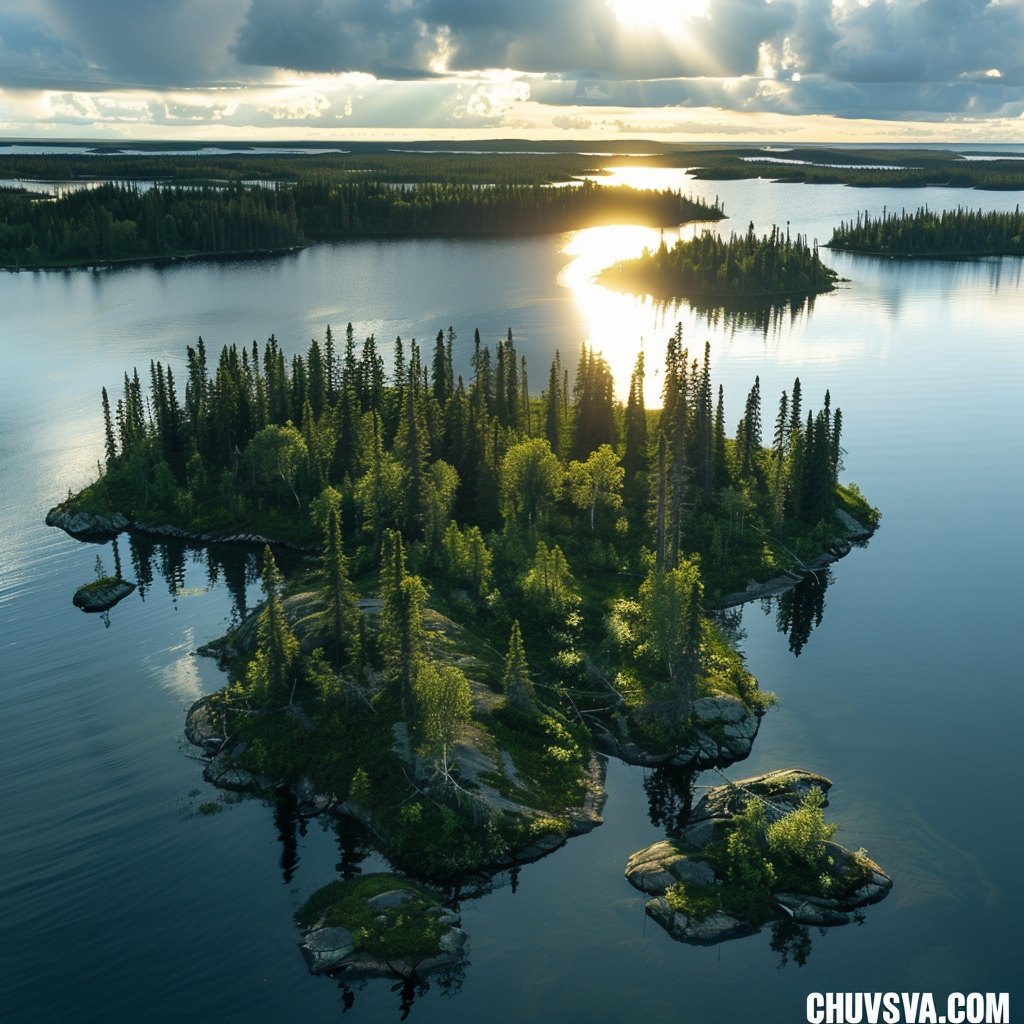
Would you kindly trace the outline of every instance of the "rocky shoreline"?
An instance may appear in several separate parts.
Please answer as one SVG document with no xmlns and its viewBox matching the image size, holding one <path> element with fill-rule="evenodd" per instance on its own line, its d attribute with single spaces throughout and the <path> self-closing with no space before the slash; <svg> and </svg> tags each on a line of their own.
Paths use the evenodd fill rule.
<svg viewBox="0 0 1024 1024">
<path fill-rule="evenodd" d="M 718 693 L 695 700 L 692 705 L 693 721 L 697 728 L 695 736 L 687 745 L 667 752 L 653 753 L 640 746 L 631 736 L 626 718 L 620 713 L 614 714 L 610 729 L 593 724 L 591 728 L 595 744 L 602 752 L 631 764 L 647 768 L 672 767 L 678 769 L 701 770 L 708 768 L 723 768 L 748 757 L 759 728 L 762 712 L 750 710 L 737 697 Z"/>
<path fill-rule="evenodd" d="M 751 579 L 746 589 L 724 595 L 715 605 L 716 609 L 723 610 L 753 601 L 776 596 L 794 588 L 807 576 L 835 562 L 849 554 L 855 544 L 868 540 L 874 533 L 873 529 L 866 527 L 844 510 L 838 509 L 837 513 L 844 525 L 846 532 L 845 537 L 829 551 L 824 552 L 799 566 L 799 572 L 787 572 L 763 582 Z"/>
<path fill-rule="evenodd" d="M 277 539 L 258 534 L 240 533 L 194 532 L 168 524 L 152 524 L 131 518 L 119 512 L 105 515 L 81 511 L 75 512 L 56 506 L 48 512 L 45 521 L 46 525 L 62 529 L 76 539 L 103 539 L 116 536 L 123 532 L 136 533 L 203 546 L 211 544 L 240 544 L 277 547 L 309 555 L 320 555 L 320 549 Z"/>
<path fill-rule="evenodd" d="M 208 760 L 203 772 L 204 779 L 211 784 L 231 791 L 263 796 L 277 792 L 283 784 L 279 781 L 256 775 L 237 763 L 246 750 L 246 743 L 232 743 L 230 737 L 216 731 L 210 713 L 207 696 L 195 702 L 187 711 L 184 731 L 187 741 L 203 750 Z M 525 847 L 508 852 L 481 870 L 500 870 L 537 860 L 563 845 L 571 838 L 588 833 L 603 823 L 602 811 L 607 798 L 604 786 L 606 762 L 594 754 L 588 766 L 586 794 L 578 806 L 564 809 L 565 830 L 543 834 Z M 324 814 L 357 821 L 380 839 L 370 812 L 352 800 L 342 800 L 334 793 L 317 792 L 311 780 L 303 776 L 289 786 L 299 815 L 309 819 Z M 504 796 L 480 780 L 479 775 L 496 770 L 496 764 L 469 740 L 461 742 L 451 751 L 476 787 L 474 792 L 485 806 L 496 812 L 538 817 L 537 809 Z M 290 705 L 283 712 L 293 714 L 307 731 L 312 726 L 300 707 Z M 396 735 L 396 750 L 401 750 L 402 740 Z M 410 759 L 409 766 L 415 771 L 415 763 Z"/>
</svg>

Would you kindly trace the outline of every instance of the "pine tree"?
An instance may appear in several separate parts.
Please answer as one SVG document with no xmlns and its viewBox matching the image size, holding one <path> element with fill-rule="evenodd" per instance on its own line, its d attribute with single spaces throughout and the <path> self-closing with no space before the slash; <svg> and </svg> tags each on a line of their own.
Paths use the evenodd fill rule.
<svg viewBox="0 0 1024 1024">
<path fill-rule="evenodd" d="M 509 647 L 505 662 L 502 680 L 502 687 L 506 695 L 508 705 L 523 713 L 531 714 L 537 712 L 537 701 L 524 650 L 519 621 L 515 620 L 512 625 Z"/>
<path fill-rule="evenodd" d="M 103 386 L 102 391 L 102 404 L 104 423 L 106 465 L 108 470 L 115 465 L 117 458 L 117 451 L 111 416 L 109 400 L 107 390 Z"/>
<path fill-rule="evenodd" d="M 636 474 L 647 470 L 647 423 L 643 389 L 644 383 L 644 354 L 642 349 L 637 357 L 636 363 L 632 374 L 625 416 L 625 451 L 622 461 L 627 486 L 631 484 Z"/>
<path fill-rule="evenodd" d="M 283 579 L 269 545 L 264 548 L 262 581 L 266 604 L 258 623 L 258 650 L 265 660 L 267 692 L 266 699 L 274 703 L 287 699 L 294 681 L 293 674 L 299 656 L 299 646 L 288 622 L 281 597 Z"/>
<path fill-rule="evenodd" d="M 357 661 L 360 653 L 359 626 L 360 613 L 355 599 L 355 595 L 348 573 L 347 560 L 343 552 L 338 501 L 332 501 L 325 526 L 325 538 L 323 555 L 324 597 L 328 604 L 328 613 L 332 637 L 334 642 L 334 662 L 340 665 L 344 651 L 350 663 Z"/>
<path fill-rule="evenodd" d="M 545 423 L 545 435 L 553 452 L 561 458 L 563 443 L 563 418 L 562 373 L 559 354 L 557 350 L 550 369 L 548 387 L 544 395 Z"/>
<path fill-rule="evenodd" d="M 390 681 L 397 687 L 406 721 L 411 724 L 417 721 L 416 679 L 424 657 L 425 638 L 422 622 L 422 609 L 426 599 L 426 591 L 420 577 L 407 574 L 401 533 L 387 529 L 384 534 L 380 573 L 382 605 L 381 616 L 381 636 L 386 668 Z"/>
</svg>

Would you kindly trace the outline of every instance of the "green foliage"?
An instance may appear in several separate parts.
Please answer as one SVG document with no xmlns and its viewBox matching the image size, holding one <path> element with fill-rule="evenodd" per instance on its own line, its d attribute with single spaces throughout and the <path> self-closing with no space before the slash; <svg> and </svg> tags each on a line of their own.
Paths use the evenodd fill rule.
<svg viewBox="0 0 1024 1024">
<path fill-rule="evenodd" d="M 528 714 L 536 711 L 536 697 L 523 646 L 519 622 L 513 622 L 502 680 L 502 686 L 509 706 Z"/>
<path fill-rule="evenodd" d="M 770 824 L 767 829 L 768 851 L 781 884 L 787 888 L 799 891 L 812 891 L 826 867 L 826 845 L 838 831 L 838 825 L 824 822 L 822 809 L 826 800 L 820 789 L 811 790 L 798 808 L 777 821 Z"/>
<path fill-rule="evenodd" d="M 798 234 L 794 240 L 773 227 L 772 234 L 757 238 L 751 224 L 746 236 L 731 235 L 727 242 L 708 230 L 690 241 L 679 240 L 670 251 L 663 240 L 655 253 L 646 249 L 639 258 L 621 261 L 598 274 L 599 283 L 631 291 L 646 292 L 659 296 L 677 295 L 742 299 L 765 298 L 776 296 L 811 295 L 832 290 L 839 275 L 820 261 L 816 248 L 812 250 Z"/>
<path fill-rule="evenodd" d="M 471 694 L 469 684 L 463 672 L 454 666 L 436 666 L 427 662 L 418 669 L 414 686 L 418 716 L 418 732 L 428 750 L 444 752 L 458 737 L 463 726 L 469 721 L 471 712 Z"/>
<path fill-rule="evenodd" d="M 825 822 L 822 810 L 825 800 L 821 790 L 814 787 L 797 807 L 781 815 L 769 812 L 768 805 L 758 797 L 751 795 L 743 809 L 730 820 L 726 835 L 707 845 L 703 853 L 724 883 L 720 889 L 722 910 L 758 925 L 778 914 L 772 895 L 777 892 L 796 892 L 819 896 L 845 892 L 857 885 L 864 872 L 854 856 L 852 865 L 837 864 L 828 856 L 828 844 L 839 827 Z"/>
<path fill-rule="evenodd" d="M 51 202 L 40 196 L 0 194 L 0 262 L 11 266 L 67 266 L 99 260 L 149 259 L 185 255 L 273 251 L 304 245 L 311 241 L 380 236 L 555 233 L 606 223 L 647 223 L 653 226 L 721 216 L 719 209 L 669 190 L 659 192 L 583 182 L 579 188 L 551 189 L 515 183 L 495 183 L 488 188 L 453 182 L 436 163 L 439 179 L 398 189 L 377 177 L 303 173 L 309 169 L 292 163 L 287 173 L 300 179 L 289 186 L 268 187 L 241 183 L 179 187 L 160 185 L 144 191 L 131 184 L 100 184 L 95 189 L 69 190 Z M 136 162 L 122 177 L 137 175 L 144 164 Z"/>
<path fill-rule="evenodd" d="M 851 482 L 844 486 L 840 485 L 837 489 L 838 496 L 843 506 L 856 520 L 872 530 L 877 528 L 881 520 L 881 512 L 867 501 L 857 484 Z"/>
<path fill-rule="evenodd" d="M 877 255 L 926 257 L 1024 255 L 1024 215 L 1018 205 L 1013 212 L 958 209 L 936 212 L 923 207 L 912 213 L 884 213 L 881 218 L 872 218 L 867 210 L 862 217 L 858 214 L 855 222 L 843 222 L 835 229 L 828 244 L 830 248 Z"/>
<path fill-rule="evenodd" d="M 775 909 L 771 894 L 776 890 L 776 869 L 766 855 L 766 841 L 767 817 L 765 805 L 760 800 L 751 800 L 740 814 L 734 816 L 731 831 L 726 840 L 725 862 L 727 883 L 723 895 L 723 908 L 740 919 L 759 924 L 775 915 Z"/>
<path fill-rule="evenodd" d="M 485 596 L 488 592 L 491 579 L 492 556 L 478 527 L 474 526 L 462 532 L 455 521 L 451 521 L 445 531 L 442 540 L 443 575 L 453 584 L 466 587 L 479 596 Z"/>
<path fill-rule="evenodd" d="M 715 885 L 702 885 L 677 881 L 670 886 L 664 895 L 672 909 L 698 922 L 722 909 L 722 888 Z"/>
<path fill-rule="evenodd" d="M 513 446 L 507 451 L 501 464 L 500 477 L 500 498 L 502 514 L 508 519 L 532 525 L 544 514 L 559 496 L 562 485 L 563 471 L 547 440 L 540 438 L 530 438 Z"/>
<path fill-rule="evenodd" d="M 540 714 L 522 711 L 512 706 L 507 705 L 495 709 L 484 721 L 500 747 L 509 751 L 518 772 L 526 785 L 526 790 L 515 792 L 517 797 L 526 798 L 531 805 L 555 813 L 563 813 L 566 807 L 578 804 L 584 792 L 585 772 L 592 747 L 590 736 L 584 728 L 571 724 L 557 712 L 550 709 Z"/>
<path fill-rule="evenodd" d="M 591 532 L 595 527 L 595 516 L 598 508 L 612 512 L 622 507 L 622 490 L 625 471 L 619 463 L 618 457 L 608 444 L 603 444 L 589 456 L 586 462 L 571 461 L 567 471 L 567 485 L 572 503 L 587 513 Z"/>
<path fill-rule="evenodd" d="M 541 615 L 563 616 L 579 604 L 579 594 L 567 562 L 559 546 L 555 545 L 550 551 L 542 540 L 537 546 L 532 566 L 523 581 L 522 589 L 532 608 Z"/>
</svg>

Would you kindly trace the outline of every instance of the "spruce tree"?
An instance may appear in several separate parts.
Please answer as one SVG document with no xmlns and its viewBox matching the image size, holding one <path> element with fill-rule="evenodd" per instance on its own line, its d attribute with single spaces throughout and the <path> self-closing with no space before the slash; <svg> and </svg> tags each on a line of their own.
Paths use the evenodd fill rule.
<svg viewBox="0 0 1024 1024">
<path fill-rule="evenodd" d="M 506 696 L 508 705 L 523 713 L 531 714 L 537 712 L 537 703 L 533 683 L 531 679 L 523 645 L 519 621 L 515 620 L 512 625 L 508 652 L 505 660 L 502 686 Z"/>
<path fill-rule="evenodd" d="M 299 657 L 299 646 L 288 622 L 281 597 L 283 579 L 269 546 L 264 547 L 262 581 L 266 604 L 258 623 L 258 650 L 265 659 L 267 688 L 266 699 L 275 703 L 288 699 L 294 680 L 293 675 Z"/>
<path fill-rule="evenodd" d="M 334 664 L 341 665 L 343 651 L 350 662 L 357 661 L 360 653 L 359 626 L 360 613 L 356 603 L 354 591 L 348 573 L 347 560 L 343 550 L 338 503 L 332 500 L 326 524 L 323 557 L 324 597 L 328 604 L 328 613 L 333 645 Z"/>
</svg>

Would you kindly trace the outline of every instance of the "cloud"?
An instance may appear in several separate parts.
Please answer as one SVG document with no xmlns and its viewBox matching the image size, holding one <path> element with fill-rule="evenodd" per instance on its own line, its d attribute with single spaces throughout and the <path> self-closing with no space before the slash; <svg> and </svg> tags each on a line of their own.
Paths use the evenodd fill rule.
<svg viewBox="0 0 1024 1024">
<path fill-rule="evenodd" d="M 148 115 L 194 121 L 213 116 L 210 105 L 169 102 L 163 92 L 246 85 L 269 92 L 234 96 L 235 116 L 311 125 L 378 117 L 384 125 L 513 125 L 524 102 L 555 107 L 679 107 L 886 117 L 1007 116 L 1024 94 L 1024 0 L 631 0 L 309 0 L 5 0 L 0 15 L 0 86 L 65 95 L 132 90 L 156 93 L 163 106 Z M 349 72 L 378 78 L 378 86 L 361 98 L 351 90 Z M 503 79 L 485 69 L 511 69 Z"/>
</svg>

